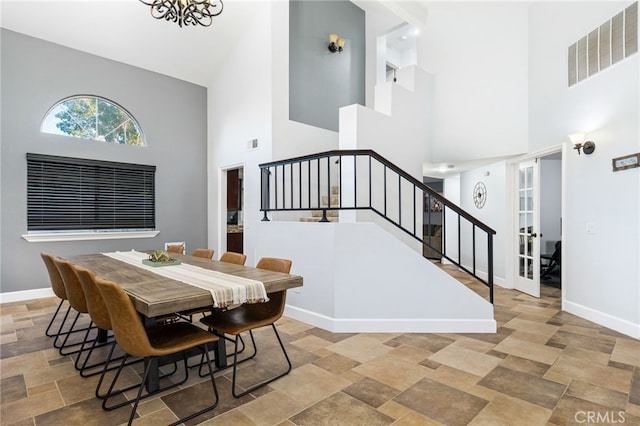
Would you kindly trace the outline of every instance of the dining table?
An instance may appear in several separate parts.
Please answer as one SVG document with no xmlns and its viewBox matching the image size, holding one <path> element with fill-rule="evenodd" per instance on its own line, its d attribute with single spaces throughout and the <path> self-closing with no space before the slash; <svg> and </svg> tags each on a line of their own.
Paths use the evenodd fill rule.
<svg viewBox="0 0 640 426">
<path fill-rule="evenodd" d="M 164 266 L 155 268 L 124 261 L 119 258 L 133 255 L 127 252 L 84 254 L 65 257 L 70 262 L 90 270 L 99 277 L 117 283 L 127 292 L 146 327 L 154 327 L 159 319 L 185 311 L 210 308 L 214 316 L 217 309 L 233 308 L 237 304 L 230 300 L 214 300 L 214 294 L 204 286 L 198 286 L 173 278 L 169 278 L 160 270 L 174 266 Z M 219 281 L 232 283 L 244 280 L 261 283 L 267 296 L 271 293 L 303 286 L 303 278 L 297 275 L 278 272 L 175 253 L 171 253 L 171 257 L 202 273 L 201 281 L 206 281 L 208 270 Z M 225 339 L 219 339 L 213 348 L 215 355 L 215 364 L 217 368 L 227 367 L 227 361 Z M 147 388 L 150 392 L 159 389 L 159 370 L 156 366 L 151 373 Z M 265 300 L 241 300 L 240 303 L 259 303 Z M 145 257 L 153 251 L 144 252 Z"/>
</svg>

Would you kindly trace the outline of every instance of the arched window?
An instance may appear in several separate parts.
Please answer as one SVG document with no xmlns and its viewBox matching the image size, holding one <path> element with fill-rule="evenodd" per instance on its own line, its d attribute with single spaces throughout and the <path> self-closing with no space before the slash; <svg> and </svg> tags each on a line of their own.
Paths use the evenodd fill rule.
<svg viewBox="0 0 640 426">
<path fill-rule="evenodd" d="M 43 120 L 41 126 L 41 132 L 75 137 L 85 139 L 90 139 L 112 143 L 141 146 L 146 146 L 146 141 L 139 125 L 133 116 L 121 106 L 114 102 L 97 96 L 89 95 L 78 95 L 63 99 L 50 108 Z"/>
</svg>

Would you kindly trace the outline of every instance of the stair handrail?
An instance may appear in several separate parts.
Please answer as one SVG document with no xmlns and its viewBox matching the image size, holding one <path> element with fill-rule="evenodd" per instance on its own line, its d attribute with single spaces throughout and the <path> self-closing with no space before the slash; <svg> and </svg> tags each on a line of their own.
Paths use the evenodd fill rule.
<svg viewBox="0 0 640 426">
<path fill-rule="evenodd" d="M 444 258 L 448 260 L 489 287 L 489 300 L 493 304 L 493 285 L 494 281 L 493 272 L 493 235 L 497 234 L 495 230 L 459 206 L 373 150 L 369 149 L 355 149 L 353 150 L 333 150 L 259 164 L 261 171 L 261 210 L 264 214 L 262 221 L 269 221 L 267 213 L 277 211 L 300 211 L 321 210 L 323 214 L 321 222 L 329 222 L 325 212 L 335 210 L 355 210 L 370 209 L 404 232 L 441 255 Z M 283 207 L 277 207 L 277 194 L 274 208 L 271 204 L 271 168 L 277 172 L 279 166 L 283 167 L 282 179 L 285 177 L 284 166 L 291 165 L 318 160 L 318 181 L 320 177 L 320 165 L 319 160 L 336 157 L 340 160 L 344 157 L 366 156 L 377 161 L 387 169 L 392 171 L 419 190 L 442 203 L 443 221 L 442 228 L 445 233 L 445 207 L 458 214 L 458 260 L 454 259 L 446 254 L 446 247 L 442 250 L 437 249 L 420 237 L 415 234 L 415 225 L 413 233 L 371 205 L 367 207 L 344 207 L 340 198 L 338 206 L 332 206 L 330 202 L 327 207 L 309 205 L 305 207 L 285 207 L 283 202 Z M 460 218 L 466 219 L 473 227 L 473 242 L 473 264 L 472 270 L 461 264 L 460 245 Z M 487 279 L 480 277 L 476 271 L 475 246 L 475 231 L 476 227 L 487 234 Z M 331 180 L 329 173 L 327 179 L 327 195 L 330 196 Z M 294 186 L 293 173 L 291 173 L 291 187 Z M 320 182 L 318 182 L 318 200 L 320 197 Z M 369 178 L 371 181 L 371 162 L 369 168 Z M 340 175 L 338 187 L 342 186 Z M 311 178 L 310 172 L 311 168 L 309 166 L 309 178 Z M 326 168 L 330 168 L 329 161 Z M 369 203 L 372 204 L 370 194 Z M 293 198 L 293 190 L 290 194 Z"/>
</svg>

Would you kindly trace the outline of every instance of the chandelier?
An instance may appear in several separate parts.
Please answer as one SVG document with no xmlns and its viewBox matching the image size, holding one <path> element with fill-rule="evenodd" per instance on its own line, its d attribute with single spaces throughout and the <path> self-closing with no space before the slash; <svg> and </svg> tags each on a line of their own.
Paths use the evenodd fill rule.
<svg viewBox="0 0 640 426">
<path fill-rule="evenodd" d="M 223 7 L 223 0 L 139 0 L 144 4 L 151 7 L 150 11 L 152 16 L 157 19 L 164 19 L 178 24 L 179 26 L 200 25 L 207 27 L 211 25 L 214 17 L 222 13 Z"/>
</svg>

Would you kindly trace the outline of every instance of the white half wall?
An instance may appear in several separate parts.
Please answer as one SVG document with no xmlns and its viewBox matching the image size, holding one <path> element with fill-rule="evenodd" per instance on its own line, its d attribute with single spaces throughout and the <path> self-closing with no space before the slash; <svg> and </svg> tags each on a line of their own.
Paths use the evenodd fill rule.
<svg viewBox="0 0 640 426">
<path fill-rule="evenodd" d="M 287 316 L 336 332 L 495 332 L 496 328 L 492 305 L 377 225 L 372 223 L 315 223 L 293 222 L 260 222 L 256 229 L 257 238 L 253 255 L 256 259 L 265 256 L 290 258 L 293 262 L 291 273 L 301 275 L 304 280 L 304 287 L 288 291 Z"/>
</svg>

